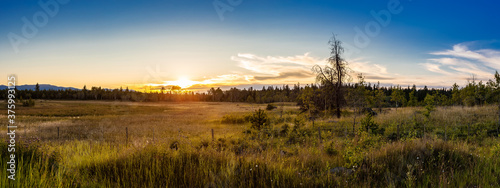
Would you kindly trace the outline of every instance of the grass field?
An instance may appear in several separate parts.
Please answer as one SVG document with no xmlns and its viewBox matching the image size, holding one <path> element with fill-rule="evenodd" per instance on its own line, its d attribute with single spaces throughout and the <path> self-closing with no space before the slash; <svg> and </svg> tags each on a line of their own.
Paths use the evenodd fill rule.
<svg viewBox="0 0 500 188">
<path fill-rule="evenodd" d="M 0 187 L 361 187 L 500 187 L 500 143 L 498 137 L 498 108 L 494 106 L 464 107 L 438 107 L 428 118 L 423 115 L 420 108 L 385 109 L 372 119 L 379 129 L 366 131 L 360 120 L 367 122 L 365 115 L 356 115 L 346 110 L 342 119 L 320 118 L 313 122 L 308 120 L 293 103 L 275 104 L 278 108 L 266 112 L 271 120 L 270 126 L 259 131 L 251 129 L 246 117 L 258 109 L 265 109 L 267 104 L 193 102 L 179 103 L 146 103 L 78 101 L 36 101 L 36 107 L 20 107 L 16 108 L 17 164 L 16 181 L 9 181 L 5 169 L 0 172 Z M 2 159 L 1 168 L 7 169 L 7 115 L 0 114 L 3 138 L 0 146 Z M 0 108 L 6 112 L 5 101 Z"/>
</svg>

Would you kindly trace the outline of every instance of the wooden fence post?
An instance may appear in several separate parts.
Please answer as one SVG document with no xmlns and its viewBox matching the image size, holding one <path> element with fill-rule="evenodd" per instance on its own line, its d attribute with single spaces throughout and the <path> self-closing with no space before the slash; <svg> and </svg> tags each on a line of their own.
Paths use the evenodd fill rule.
<svg viewBox="0 0 500 188">
<path fill-rule="evenodd" d="M 59 140 L 60 137 L 59 131 L 60 133 L 59 129 L 60 130 L 58 126 L 57 128 L 57 137 Z"/>
<path fill-rule="evenodd" d="M 128 127 L 126 127 L 126 146 L 128 146 Z"/>
<path fill-rule="evenodd" d="M 347 141 L 348 133 L 348 123 L 345 128 L 345 138 Z"/>
<path fill-rule="evenodd" d="M 318 126 L 319 139 L 320 143 L 322 143 L 321 132 L 320 126 L 319 128 Z"/>
<path fill-rule="evenodd" d="M 101 125 L 101 141 L 105 140 L 104 139 L 104 134 L 103 125 Z"/>
<path fill-rule="evenodd" d="M 400 138 L 400 124 L 397 124 L 397 140 L 401 139 Z"/>
<path fill-rule="evenodd" d="M 355 135 L 355 129 L 356 119 L 356 115 L 354 116 L 353 127 L 353 138 Z"/>
<path fill-rule="evenodd" d="M 155 133 L 154 128 L 153 126 L 153 142 L 155 142 L 155 138 L 154 133 Z"/>
<path fill-rule="evenodd" d="M 468 132 L 467 136 L 467 140 L 469 138 L 470 132 L 470 123 L 468 123 L 467 126 L 467 134 Z"/>
<path fill-rule="evenodd" d="M 212 137 L 212 141 L 214 141 L 214 131 L 215 130 L 211 129 Z"/>
</svg>

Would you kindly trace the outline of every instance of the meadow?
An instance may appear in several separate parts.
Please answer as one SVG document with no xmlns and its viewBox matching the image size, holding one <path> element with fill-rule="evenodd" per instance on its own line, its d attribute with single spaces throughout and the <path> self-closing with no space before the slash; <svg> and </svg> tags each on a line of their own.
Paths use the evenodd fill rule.
<svg viewBox="0 0 500 188">
<path fill-rule="evenodd" d="M 5 170 L 0 171 L 0 187 L 430 187 L 500 187 L 500 144 L 498 136 L 498 107 L 490 105 L 467 107 L 438 107 L 426 117 L 424 107 L 384 108 L 373 116 L 355 113 L 349 109 L 344 109 L 342 118 L 327 118 L 333 114 L 323 114 L 313 121 L 293 103 L 272 103 L 276 108 L 264 111 L 270 121 L 260 130 L 252 128 L 249 119 L 258 109 L 266 109 L 268 104 L 213 102 L 168 102 L 144 103 L 126 102 L 36 100 L 36 106 L 16 108 L 17 137 L 16 154 L 18 160 L 16 181 L 9 181 Z M 0 168 L 7 169 L 7 121 L 0 121 L 2 140 L 0 144 L 1 158 Z M 6 104 L 2 101 L 1 110 L 6 111 Z M 0 114 L 0 119 L 7 119 L 6 114 Z"/>
</svg>

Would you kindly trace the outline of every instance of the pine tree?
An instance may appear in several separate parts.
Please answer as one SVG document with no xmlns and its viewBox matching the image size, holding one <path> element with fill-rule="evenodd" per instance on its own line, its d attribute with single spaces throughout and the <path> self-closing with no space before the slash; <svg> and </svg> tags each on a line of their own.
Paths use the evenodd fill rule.
<svg viewBox="0 0 500 188">
<path fill-rule="evenodd" d="M 406 101 L 406 99 L 402 90 L 401 90 L 400 86 L 394 87 L 391 95 L 391 101 L 395 102 L 396 104 L 396 111 L 399 106 L 401 106 L 401 107 L 405 105 Z"/>
</svg>

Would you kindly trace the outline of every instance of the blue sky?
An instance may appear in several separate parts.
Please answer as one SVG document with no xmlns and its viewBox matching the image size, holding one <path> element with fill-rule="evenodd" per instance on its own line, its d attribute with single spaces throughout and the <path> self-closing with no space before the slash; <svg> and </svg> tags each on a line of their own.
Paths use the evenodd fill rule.
<svg viewBox="0 0 500 188">
<path fill-rule="evenodd" d="M 344 44 L 347 59 L 354 75 L 362 72 L 367 81 L 374 83 L 378 81 L 386 85 L 427 85 L 433 87 L 449 87 L 455 82 L 462 86 L 472 74 L 479 79 L 486 80 L 491 78 L 495 70 L 500 69 L 500 31 L 498 7 L 500 3 L 492 1 L 455 1 L 439 2 L 415 0 L 359 1 L 321 1 L 223 0 L 213 1 L 209 0 L 123 1 L 72 0 L 63 5 L 63 0 L 22 1 L 6 0 L 0 2 L 0 59 L 2 75 L 17 74 L 21 84 L 43 83 L 80 88 L 84 85 L 114 88 L 121 86 L 139 87 L 144 84 L 159 85 L 183 83 L 195 90 L 213 86 L 241 86 L 275 84 L 313 83 L 314 77 L 309 69 L 315 64 L 323 65 L 329 54 L 327 43 L 333 32 Z M 22 34 L 26 24 L 23 19 L 34 25 L 38 32 Z M 24 43 L 14 44 L 13 39 L 21 38 Z M 228 11 L 217 11 L 213 4 Z M 361 35 L 366 35 L 368 40 L 359 40 Z"/>
</svg>

